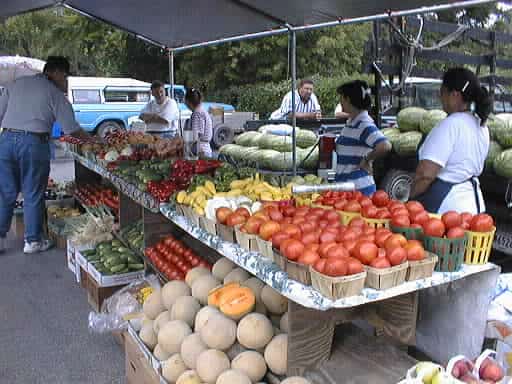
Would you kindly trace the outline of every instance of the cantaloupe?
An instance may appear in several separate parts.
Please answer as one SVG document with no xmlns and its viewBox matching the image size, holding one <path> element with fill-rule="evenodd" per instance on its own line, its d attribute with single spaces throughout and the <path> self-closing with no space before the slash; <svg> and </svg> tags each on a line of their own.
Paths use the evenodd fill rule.
<svg viewBox="0 0 512 384">
<path fill-rule="evenodd" d="M 237 329 L 237 341 L 243 346 L 250 349 L 257 349 L 264 348 L 272 339 L 274 332 L 272 324 L 266 316 L 258 313 L 250 313 L 243 318 L 239 323 Z"/>
<path fill-rule="evenodd" d="M 205 325 L 210 316 L 214 315 L 215 314 L 220 314 L 220 313 L 217 308 L 215 308 L 210 306 L 206 306 L 202 308 L 201 308 L 196 315 L 195 322 L 195 329 L 194 327 L 195 332 L 200 332 L 201 328 Z"/>
<path fill-rule="evenodd" d="M 157 336 L 154 331 L 152 326 L 151 325 L 147 325 L 142 327 L 139 333 L 139 335 L 144 344 L 150 349 L 153 350 L 157 343 Z"/>
<path fill-rule="evenodd" d="M 165 284 L 162 289 L 162 300 L 165 307 L 169 310 L 171 310 L 173 305 L 177 298 L 184 296 L 191 296 L 191 290 L 189 286 L 185 282 L 178 280 L 174 280 Z"/>
<path fill-rule="evenodd" d="M 201 276 L 211 274 L 211 272 L 206 268 L 202 266 L 198 266 L 191 269 L 187 272 L 185 279 L 185 281 L 190 288 L 193 284 L 196 279 Z"/>
<path fill-rule="evenodd" d="M 231 361 L 237 357 L 240 354 L 248 350 L 236 341 L 226 352 L 226 353 L 228 357 Z"/>
<path fill-rule="evenodd" d="M 211 275 L 204 275 L 197 278 L 194 283 L 192 287 L 192 296 L 199 300 L 202 305 L 207 305 L 208 301 L 208 293 L 215 288 L 220 285 L 220 282 Z"/>
<path fill-rule="evenodd" d="M 233 359 L 231 365 L 232 369 L 240 371 L 244 373 L 248 376 L 252 383 L 255 383 L 263 379 L 267 371 L 267 366 L 263 356 L 259 353 L 255 351 L 247 351 L 240 354 Z"/>
<path fill-rule="evenodd" d="M 195 369 L 198 356 L 204 351 L 209 348 L 203 342 L 199 333 L 193 333 L 185 338 L 181 346 L 181 351 L 180 353 L 186 365 L 189 369 Z"/>
<path fill-rule="evenodd" d="M 280 321 L 280 325 L 279 327 L 281 331 L 285 333 L 289 333 L 289 327 L 288 312 L 287 312 L 281 317 Z"/>
<path fill-rule="evenodd" d="M 242 372 L 237 370 L 230 370 L 223 372 L 218 378 L 215 384 L 251 384 L 251 381 L 249 377 Z"/>
<path fill-rule="evenodd" d="M 160 330 L 158 334 L 158 342 L 165 351 L 170 354 L 179 353 L 180 351 L 181 345 L 186 336 L 190 335 L 192 332 L 190 326 L 185 322 L 181 320 L 173 320 L 163 325 Z"/>
<path fill-rule="evenodd" d="M 197 299 L 191 296 L 182 296 L 177 299 L 174 304 L 171 311 L 171 320 L 183 320 L 192 328 L 194 325 L 195 318 L 197 313 L 201 307 Z"/>
<path fill-rule="evenodd" d="M 166 310 L 163 304 L 161 290 L 155 290 L 147 297 L 143 304 L 143 311 L 147 318 L 154 320 L 161 313 Z"/>
<path fill-rule="evenodd" d="M 168 359 L 171 355 L 164 350 L 158 343 L 153 350 L 153 355 L 160 361 L 164 361 Z"/>
<path fill-rule="evenodd" d="M 227 274 L 236 267 L 236 264 L 232 262 L 232 261 L 224 257 L 220 259 L 213 265 L 212 272 L 213 276 L 220 281 L 223 281 Z"/>
<path fill-rule="evenodd" d="M 272 314 L 281 315 L 287 311 L 288 303 L 287 299 L 275 290 L 269 286 L 265 285 L 261 292 L 261 299 L 268 311 L 272 313 Z"/>
<path fill-rule="evenodd" d="M 282 384 L 310 384 L 312 383 L 308 380 L 302 377 L 296 376 L 291 377 L 287 378 L 280 383 Z"/>
<path fill-rule="evenodd" d="M 241 283 L 247 280 L 250 276 L 248 272 L 241 268 L 235 268 L 226 275 L 223 281 L 225 285 L 226 284 L 230 283 L 235 282 Z"/>
<path fill-rule="evenodd" d="M 142 326 L 149 325 L 153 326 L 154 320 L 148 318 L 146 317 L 148 316 L 144 315 L 141 322 L 141 329 L 142 327 Z"/>
<path fill-rule="evenodd" d="M 174 354 L 162 364 L 162 374 L 165 379 L 170 383 L 175 383 L 178 379 L 187 369 L 187 368 L 180 354 Z"/>
<path fill-rule="evenodd" d="M 261 292 L 263 288 L 266 284 L 258 278 L 256 277 L 251 277 L 242 283 L 242 286 L 246 286 L 252 290 L 255 296 L 257 302 L 261 301 Z"/>
<path fill-rule="evenodd" d="M 247 287 L 240 287 L 227 292 L 220 297 L 219 308 L 222 313 L 231 318 L 235 320 L 238 320 L 244 316 L 252 311 L 255 305 L 255 297 L 251 289 Z"/>
<path fill-rule="evenodd" d="M 158 315 L 156 319 L 155 319 L 153 323 L 153 327 L 155 334 L 159 334 L 158 333 L 162 325 L 170 321 L 171 317 L 170 312 L 166 310 Z"/>
<path fill-rule="evenodd" d="M 205 325 L 201 328 L 200 332 L 201 338 L 206 345 L 210 348 L 224 351 L 229 349 L 234 343 L 236 339 L 237 327 L 236 323 L 232 320 L 221 314 L 215 314 L 209 317 Z"/>
<path fill-rule="evenodd" d="M 214 307 L 218 308 L 220 304 L 220 300 L 222 295 L 226 294 L 226 293 L 235 289 L 240 288 L 240 284 L 236 282 L 225 284 L 224 284 L 217 287 L 212 290 L 208 293 L 208 305 Z"/>
<path fill-rule="evenodd" d="M 274 327 L 279 328 L 280 326 L 280 321 L 282 316 L 278 315 L 275 315 L 273 314 L 269 316 L 269 318 L 271 321 Z"/>
<path fill-rule="evenodd" d="M 279 375 L 285 375 L 287 368 L 287 350 L 288 338 L 287 334 L 282 334 L 275 336 L 265 348 L 264 357 L 268 367 L 274 374 Z"/>
<path fill-rule="evenodd" d="M 230 362 L 227 356 L 224 352 L 214 349 L 210 349 L 202 352 L 199 356 L 196 363 L 196 371 L 199 376 L 204 383 L 211 384 L 215 384 L 218 377 L 224 372 L 230 369 Z"/>
<path fill-rule="evenodd" d="M 176 384 L 202 384 L 201 380 L 197 373 L 193 370 L 188 370 L 184 372 L 183 372 L 178 379 L 177 378 Z"/>
</svg>

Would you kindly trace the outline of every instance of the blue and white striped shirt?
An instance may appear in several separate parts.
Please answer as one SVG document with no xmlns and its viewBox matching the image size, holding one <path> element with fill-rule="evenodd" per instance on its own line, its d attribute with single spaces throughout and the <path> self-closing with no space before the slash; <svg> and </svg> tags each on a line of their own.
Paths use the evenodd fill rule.
<svg viewBox="0 0 512 384">
<path fill-rule="evenodd" d="M 296 113 L 309 113 L 319 111 L 320 113 L 321 108 L 317 98 L 315 94 L 313 93 L 308 101 L 304 103 L 300 96 L 299 92 L 296 89 L 295 94 Z M 272 113 L 270 117 L 271 120 L 276 120 L 285 119 L 289 116 L 287 115 L 292 112 L 292 95 L 290 90 L 284 97 L 280 108 Z"/>
<path fill-rule="evenodd" d="M 373 120 L 369 115 L 367 111 L 362 111 L 354 120 L 349 120 L 336 140 L 337 165 L 336 174 L 336 181 L 348 181 L 353 182 L 358 190 L 367 195 L 372 194 L 376 190 L 374 178 L 359 167 L 362 160 L 377 144 L 387 139 L 376 126 Z"/>
</svg>

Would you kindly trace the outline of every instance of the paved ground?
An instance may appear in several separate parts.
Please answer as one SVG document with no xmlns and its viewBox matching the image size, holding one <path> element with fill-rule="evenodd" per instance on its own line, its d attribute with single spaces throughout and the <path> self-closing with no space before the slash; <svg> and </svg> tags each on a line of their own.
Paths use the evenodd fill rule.
<svg viewBox="0 0 512 384">
<path fill-rule="evenodd" d="M 110 335 L 99 335 L 88 333 L 87 318 L 90 311 L 85 291 L 74 282 L 72 273 L 67 269 L 64 251 L 54 250 L 43 254 L 33 255 L 24 255 L 21 251 L 21 241 L 10 236 L 7 252 L 0 257 L 0 384 L 124 384 L 124 352 Z M 60 157 L 52 165 L 52 177 L 59 180 L 72 178 L 72 163 Z"/>
</svg>

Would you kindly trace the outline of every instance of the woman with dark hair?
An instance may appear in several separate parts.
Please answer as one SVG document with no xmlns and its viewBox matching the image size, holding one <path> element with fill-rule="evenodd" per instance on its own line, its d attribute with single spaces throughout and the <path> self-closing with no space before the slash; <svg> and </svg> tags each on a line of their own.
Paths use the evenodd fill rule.
<svg viewBox="0 0 512 384">
<path fill-rule="evenodd" d="M 489 132 L 485 124 L 488 117 L 492 110 L 492 104 L 486 89 L 481 86 L 479 80 L 472 71 L 462 68 L 454 68 L 449 70 L 444 74 L 440 92 L 443 109 L 449 114 L 427 136 L 419 151 L 419 163 L 417 167 L 411 194 L 411 197 L 423 203 L 428 211 L 441 214 L 450 210 L 461 212 L 479 213 L 485 211 L 485 205 L 477 177 L 482 173 L 489 148 Z"/>
<path fill-rule="evenodd" d="M 210 145 L 213 135 L 213 125 L 212 120 L 208 112 L 203 109 L 202 102 L 202 96 L 200 92 L 192 87 L 186 90 L 185 103 L 192 112 L 191 116 L 188 122 L 190 125 L 190 129 L 193 133 L 194 137 L 197 138 L 197 156 L 202 157 L 212 157 L 212 149 Z"/>
<path fill-rule="evenodd" d="M 336 173 L 336 181 L 347 182 L 353 182 L 357 190 L 367 195 L 373 194 L 376 190 L 375 182 L 373 176 L 373 161 L 382 157 L 391 150 L 391 144 L 376 126 L 373 119 L 369 116 L 368 111 L 371 107 L 371 91 L 367 83 L 357 80 L 341 85 L 337 90 L 343 110 L 348 114 L 349 119 L 336 140 L 337 166 Z"/>
</svg>

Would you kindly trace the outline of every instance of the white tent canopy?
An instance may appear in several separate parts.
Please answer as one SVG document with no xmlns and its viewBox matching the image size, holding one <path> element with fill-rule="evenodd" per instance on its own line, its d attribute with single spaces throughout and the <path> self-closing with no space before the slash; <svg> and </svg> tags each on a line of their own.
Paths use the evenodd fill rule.
<svg viewBox="0 0 512 384">
<path fill-rule="evenodd" d="M 21 13 L 58 5 L 62 5 L 120 28 L 166 48 L 176 48 L 188 45 L 278 29 L 286 26 L 301 27 L 369 16 L 392 14 L 396 12 L 424 7 L 459 5 L 457 6 L 472 5 L 491 1 L 415 0 L 281 0 L 190 0 L 185 1 L 173 0 L 50 0 L 2 0 L 0 11 L 0 19 Z"/>
<path fill-rule="evenodd" d="M 20 77 L 32 75 L 42 72 L 45 64 L 45 62 L 41 60 L 30 58 L 18 56 L 0 56 L 0 86 L 12 81 Z"/>
</svg>

